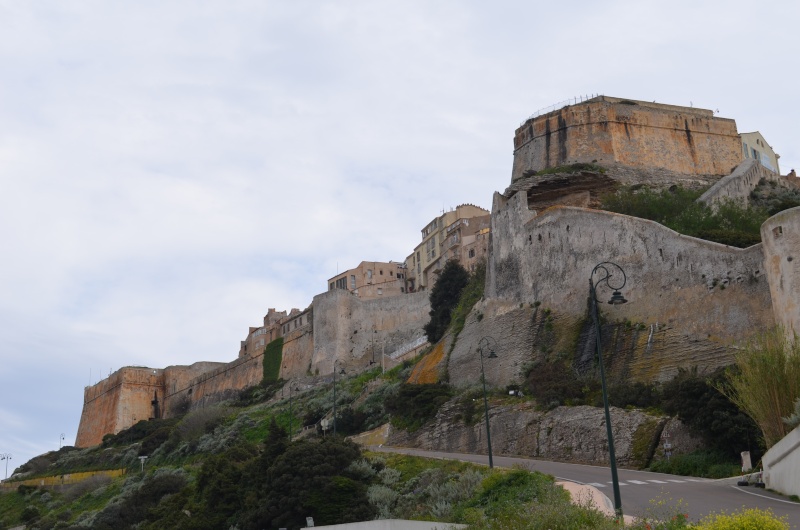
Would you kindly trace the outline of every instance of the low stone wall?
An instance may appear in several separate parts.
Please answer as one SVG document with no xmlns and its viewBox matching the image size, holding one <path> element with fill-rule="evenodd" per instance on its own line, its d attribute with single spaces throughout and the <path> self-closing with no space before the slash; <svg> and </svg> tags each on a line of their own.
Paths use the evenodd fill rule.
<svg viewBox="0 0 800 530">
<path fill-rule="evenodd" d="M 767 488 L 777 491 L 785 495 L 793 495 L 800 496 L 800 475 L 797 471 L 800 467 L 800 427 L 797 427 L 776 444 L 763 456 L 762 460 L 764 467 L 763 479 Z"/>
<path fill-rule="evenodd" d="M 750 194 L 757 186 L 761 179 L 778 182 L 783 182 L 779 175 L 769 170 L 753 159 L 747 159 L 736 167 L 732 173 L 722 178 L 702 195 L 697 201 L 712 205 L 726 199 L 748 202 Z"/>
</svg>

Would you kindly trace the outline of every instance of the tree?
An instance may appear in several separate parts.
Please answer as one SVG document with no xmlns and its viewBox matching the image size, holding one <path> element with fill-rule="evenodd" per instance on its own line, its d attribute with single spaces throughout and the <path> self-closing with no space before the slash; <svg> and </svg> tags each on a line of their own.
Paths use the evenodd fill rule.
<svg viewBox="0 0 800 530">
<path fill-rule="evenodd" d="M 250 497 L 246 515 L 241 522 L 243 528 L 256 530 L 261 528 L 300 527 L 304 525 L 306 517 L 313 517 L 317 525 L 325 525 L 367 520 L 374 516 L 374 509 L 367 500 L 366 486 L 348 475 L 347 468 L 354 461 L 361 457 L 360 449 L 353 443 L 339 438 L 329 437 L 319 441 L 300 441 L 291 443 L 264 472 L 259 495 Z"/>
<path fill-rule="evenodd" d="M 728 371 L 726 383 L 717 385 L 718 390 L 723 393 L 750 416 L 762 430 L 767 448 L 771 447 L 785 436 L 789 429 L 783 418 L 790 415 L 794 409 L 794 403 L 800 396 L 800 338 L 795 337 L 793 341 L 788 339 L 782 328 L 776 328 L 758 336 L 735 354 L 736 370 Z"/>
<path fill-rule="evenodd" d="M 423 327 L 429 342 L 434 343 L 438 342 L 444 334 L 451 321 L 451 312 L 458 302 L 462 291 L 469 281 L 469 273 L 457 261 L 449 260 L 445 265 L 430 294 L 431 309 L 429 313 L 431 320 Z"/>
</svg>

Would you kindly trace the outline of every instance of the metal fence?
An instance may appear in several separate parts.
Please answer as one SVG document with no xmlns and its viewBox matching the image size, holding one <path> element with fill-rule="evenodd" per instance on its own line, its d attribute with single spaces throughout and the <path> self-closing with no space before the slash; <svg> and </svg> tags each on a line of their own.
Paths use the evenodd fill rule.
<svg viewBox="0 0 800 530">
<path fill-rule="evenodd" d="M 519 125 L 521 126 L 529 120 L 561 108 L 565 106 L 580 103 L 603 95 L 601 94 L 592 94 L 588 95 L 576 96 L 570 99 L 564 100 L 540 109 L 532 114 Z"/>
</svg>

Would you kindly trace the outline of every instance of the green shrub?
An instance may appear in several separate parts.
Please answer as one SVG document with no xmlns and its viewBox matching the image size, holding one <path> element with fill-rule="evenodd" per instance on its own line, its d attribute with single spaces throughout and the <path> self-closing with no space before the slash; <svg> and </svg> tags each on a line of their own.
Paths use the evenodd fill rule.
<svg viewBox="0 0 800 530">
<path fill-rule="evenodd" d="M 649 470 L 657 472 L 677 475 L 713 478 L 726 478 L 738 475 L 741 470 L 740 464 L 731 460 L 731 457 L 716 451 L 701 450 L 686 454 L 673 455 L 669 460 L 663 459 L 651 463 Z"/>
<path fill-rule="evenodd" d="M 695 527 L 702 530 L 749 530 L 753 529 L 764 530 L 789 530 L 789 525 L 786 517 L 776 517 L 769 509 L 763 510 L 757 508 L 743 509 L 739 511 L 728 514 L 723 513 L 719 514 L 712 514 L 702 519 Z"/>
<path fill-rule="evenodd" d="M 430 343 L 437 343 L 444 334 L 451 322 L 451 313 L 458 303 L 462 291 L 469 282 L 469 274 L 460 263 L 454 260 L 448 260 L 445 265 L 430 293 L 430 321 L 424 325 L 424 330 Z"/>
<path fill-rule="evenodd" d="M 452 311 L 451 316 L 451 326 L 454 336 L 458 336 L 464 327 L 466 318 L 474 306 L 483 296 L 484 292 L 486 267 L 484 263 L 480 263 L 469 277 L 468 283 L 461 292 L 458 302 Z M 478 314 L 478 319 L 482 321 L 482 316 Z"/>
<path fill-rule="evenodd" d="M 696 369 L 689 370 L 681 369 L 674 379 L 662 385 L 662 398 L 661 407 L 666 413 L 678 417 L 695 434 L 702 437 L 710 448 L 724 455 L 728 460 L 737 461 L 742 450 L 750 450 L 754 460 L 758 459 L 760 450 L 758 442 L 760 435 L 757 425 L 738 406 L 716 388 L 726 380 L 725 370 L 719 370 L 708 375 L 699 375 Z"/>
<path fill-rule="evenodd" d="M 263 383 L 271 383 L 277 381 L 279 376 L 282 357 L 283 337 L 279 337 L 266 345 L 263 355 Z"/>
<path fill-rule="evenodd" d="M 729 370 L 725 381 L 717 382 L 716 387 L 741 408 L 757 423 L 763 434 L 768 449 L 787 434 L 788 428 L 783 419 L 793 413 L 795 401 L 800 397 L 800 340 L 790 341 L 786 338 L 783 329 L 777 328 L 757 336 L 744 347 L 735 353 L 736 369 Z"/>
<path fill-rule="evenodd" d="M 121 431 L 116 434 L 108 434 L 103 437 L 103 447 L 115 447 L 132 444 L 143 440 L 153 435 L 156 431 L 169 432 L 178 423 L 179 419 L 153 419 L 149 420 L 142 420 L 130 427 Z"/>
<path fill-rule="evenodd" d="M 687 190 L 674 185 L 671 189 L 658 191 L 646 188 L 625 187 L 612 194 L 603 197 L 601 207 L 606 210 L 655 221 L 679 233 L 742 248 L 747 247 L 760 242 L 760 226 L 769 216 L 767 210 L 758 206 L 744 206 L 734 201 L 724 201 L 718 204 L 715 209 L 697 201 L 702 192 L 697 190 Z"/>
<path fill-rule="evenodd" d="M 385 410 L 392 416 L 391 422 L 395 427 L 412 432 L 419 429 L 424 423 L 435 416 L 440 407 L 450 399 L 453 393 L 451 386 L 440 384 L 401 384 L 390 394 L 385 398 L 384 405 Z"/>
</svg>

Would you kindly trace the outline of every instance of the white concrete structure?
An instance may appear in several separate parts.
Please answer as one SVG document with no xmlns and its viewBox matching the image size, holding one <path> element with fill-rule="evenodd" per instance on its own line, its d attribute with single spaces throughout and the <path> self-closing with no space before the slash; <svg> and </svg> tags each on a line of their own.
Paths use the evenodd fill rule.
<svg viewBox="0 0 800 530">
<path fill-rule="evenodd" d="M 764 469 L 763 477 L 766 487 L 786 495 L 800 495 L 800 456 L 800 426 L 792 431 L 768 451 L 762 458 Z"/>
</svg>

